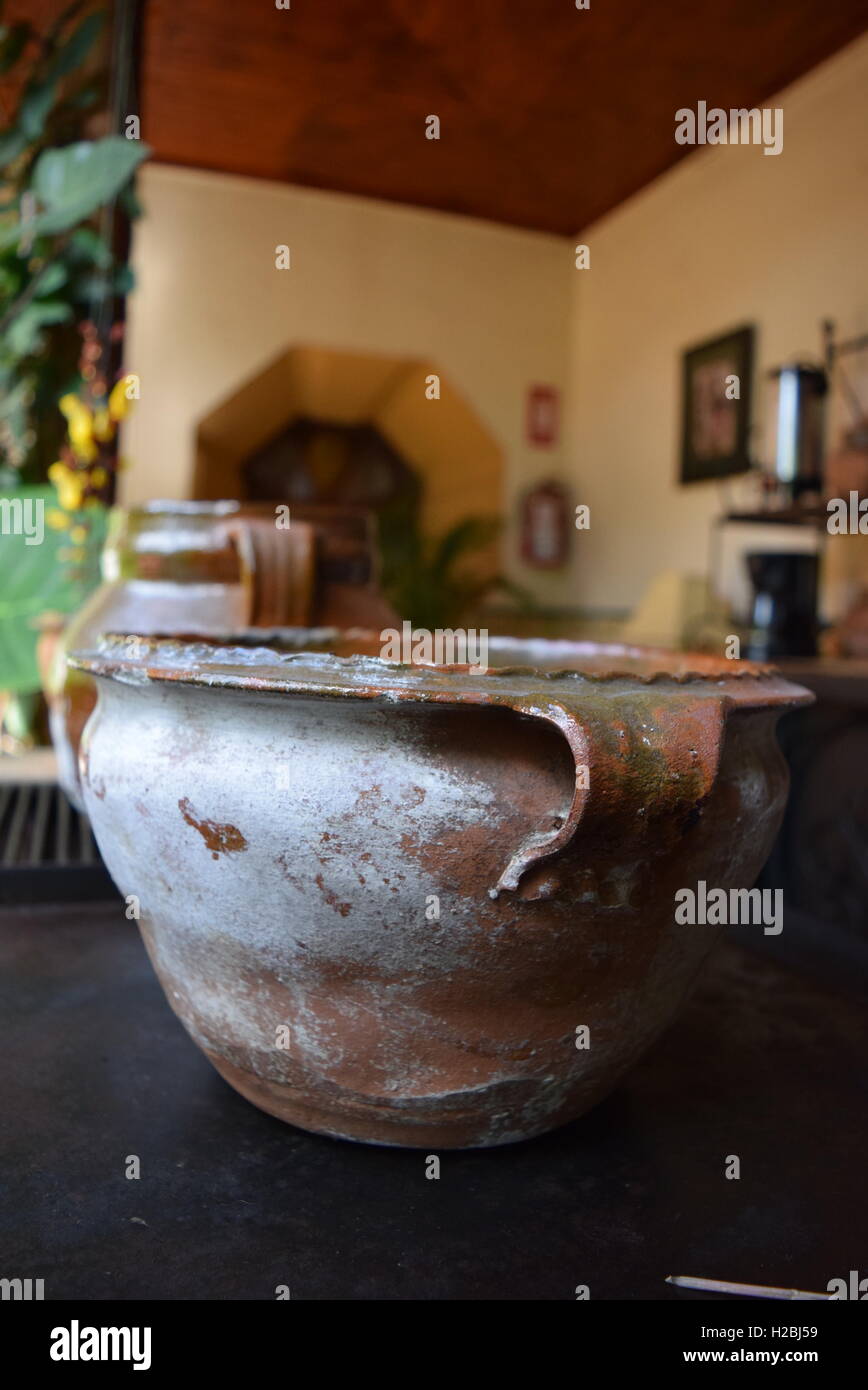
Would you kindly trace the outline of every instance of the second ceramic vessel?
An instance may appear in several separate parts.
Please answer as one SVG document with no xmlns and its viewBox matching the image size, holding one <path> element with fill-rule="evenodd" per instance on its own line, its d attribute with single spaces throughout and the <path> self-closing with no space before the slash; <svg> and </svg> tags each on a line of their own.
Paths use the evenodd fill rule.
<svg viewBox="0 0 868 1390">
<path fill-rule="evenodd" d="M 113 509 L 102 559 L 102 583 L 66 627 L 55 647 L 45 683 L 52 737 L 57 754 L 60 781 L 73 802 L 80 806 L 76 759 L 81 732 L 97 696 L 91 678 L 67 668 L 69 651 L 93 643 L 103 631 L 211 633 L 233 628 L 314 624 L 380 626 L 396 622 L 395 614 L 377 590 L 378 566 L 373 516 L 360 508 L 311 505 L 292 506 L 289 527 L 276 526 L 276 503 L 155 501 L 138 507 Z"/>
</svg>

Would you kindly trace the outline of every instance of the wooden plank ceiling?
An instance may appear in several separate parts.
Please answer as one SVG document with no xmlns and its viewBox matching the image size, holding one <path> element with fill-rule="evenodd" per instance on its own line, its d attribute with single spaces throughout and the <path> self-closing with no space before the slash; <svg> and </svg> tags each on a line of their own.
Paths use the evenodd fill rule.
<svg viewBox="0 0 868 1390">
<path fill-rule="evenodd" d="M 143 135 L 159 160 L 386 199 L 569 235 L 607 212 L 690 152 L 674 142 L 674 112 L 703 100 L 725 108 L 758 105 L 868 28 L 868 0 L 590 0 L 590 10 L 576 10 L 574 0 L 291 0 L 291 9 L 278 9 L 274 0 L 147 0 L 143 25 L 142 86 Z M 441 118 L 441 140 L 425 140 L 425 116 Z"/>
<path fill-rule="evenodd" d="M 562 234 L 578 231 L 635 192 L 686 154 L 674 141 L 674 111 L 702 100 L 726 107 L 760 104 L 868 27 L 868 0 L 593 0 L 589 11 L 577 11 L 573 0 L 291 0 L 290 10 L 278 10 L 272 0 L 149 0 L 144 25 L 143 134 L 160 160 L 409 203 Z M 431 113 L 441 117 L 440 142 L 425 140 L 424 120 Z"/>
</svg>

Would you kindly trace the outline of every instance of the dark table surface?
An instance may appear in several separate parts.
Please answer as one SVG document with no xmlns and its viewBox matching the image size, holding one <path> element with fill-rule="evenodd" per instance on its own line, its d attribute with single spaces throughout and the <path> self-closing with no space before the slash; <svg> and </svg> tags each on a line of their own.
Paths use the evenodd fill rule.
<svg viewBox="0 0 868 1390">
<path fill-rule="evenodd" d="M 664 1284 L 666 1274 L 685 1274 L 822 1291 L 831 1279 L 865 1267 L 868 1237 L 864 1160 L 868 1130 L 864 1004 L 729 943 L 716 952 L 686 1012 L 611 1098 L 586 1117 L 547 1137 L 501 1150 L 441 1153 L 441 1178 L 425 1179 L 425 1153 L 364 1147 L 308 1135 L 262 1114 L 229 1089 L 188 1039 L 162 996 L 135 930 L 119 904 L 12 910 L 0 913 L 0 1277 L 44 1278 L 46 1299 L 274 1299 L 277 1285 L 289 1285 L 293 1299 L 574 1299 L 577 1284 L 589 1285 L 591 1299 L 702 1299 Z M 741 1179 L 725 1178 L 727 1155 L 740 1157 Z M 124 1176 L 129 1155 L 141 1159 L 141 1179 Z"/>
</svg>

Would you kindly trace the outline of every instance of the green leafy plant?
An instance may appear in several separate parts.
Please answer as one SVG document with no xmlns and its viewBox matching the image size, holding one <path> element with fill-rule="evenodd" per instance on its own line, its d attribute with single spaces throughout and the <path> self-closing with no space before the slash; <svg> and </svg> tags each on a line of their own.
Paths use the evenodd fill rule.
<svg viewBox="0 0 868 1390">
<path fill-rule="evenodd" d="M 489 549 L 503 526 L 498 518 L 470 517 L 458 523 L 439 538 L 429 539 L 422 537 L 417 521 L 405 528 L 399 545 L 383 543 L 384 564 L 383 589 L 402 619 L 410 621 L 416 627 L 432 631 L 454 625 L 495 592 L 507 593 L 524 609 L 535 607 L 534 599 L 526 591 L 500 575 L 492 576 L 467 563 L 470 558 Z"/>
<path fill-rule="evenodd" d="M 81 140 L 89 115 L 105 106 L 106 75 L 98 45 L 104 24 L 103 12 L 80 14 L 84 7 L 80 0 L 68 7 L 44 35 L 26 21 L 0 26 L 0 80 L 14 92 L 14 113 L 0 132 L 0 360 L 0 486 L 11 486 L 25 478 L 41 481 L 58 455 L 65 428 L 56 401 L 78 385 L 79 321 L 94 317 L 94 309 L 132 288 L 130 272 L 112 250 L 110 218 L 98 226 L 96 213 L 122 198 L 131 216 L 136 211 L 130 185 L 133 172 L 150 151 L 141 142 L 114 135 Z"/>
<path fill-rule="evenodd" d="M 26 536 L 13 533 L 4 535 L 0 547 L 0 704 L 5 692 L 25 693 L 38 690 L 40 683 L 36 657 L 38 628 L 43 615 L 63 616 L 75 612 L 85 600 L 92 587 L 91 575 L 83 565 L 75 575 L 62 555 L 68 544 L 68 535 L 47 525 L 42 543 L 30 545 Z M 44 508 L 46 518 L 57 500 L 53 487 L 46 485 L 11 490 L 5 497 Z M 104 508 L 94 508 L 92 514 L 91 548 L 96 558 L 104 540 L 108 512 Z"/>
</svg>

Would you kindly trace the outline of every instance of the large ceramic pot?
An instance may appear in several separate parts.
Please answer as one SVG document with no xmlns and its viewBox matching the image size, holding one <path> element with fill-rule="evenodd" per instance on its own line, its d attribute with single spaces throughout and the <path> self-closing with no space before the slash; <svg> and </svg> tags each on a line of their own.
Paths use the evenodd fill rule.
<svg viewBox="0 0 868 1390">
<path fill-rule="evenodd" d="M 80 762 L 85 802 L 100 849 L 121 892 L 140 901 L 142 935 L 170 1004 L 220 1073 L 242 1094 L 271 1114 L 310 1130 L 369 1142 L 432 1148 L 497 1145 L 534 1135 L 580 1115 L 607 1093 L 672 1019 L 720 928 L 676 922 L 675 894 L 699 881 L 726 889 L 751 886 L 766 856 L 783 812 L 788 775 L 773 732 L 779 713 L 812 697 L 765 669 L 722 660 L 562 643 L 491 642 L 488 671 L 389 664 L 338 638 L 327 653 L 117 637 L 73 661 L 97 681 L 101 698 L 84 734 Z"/>
<path fill-rule="evenodd" d="M 360 508 L 292 505 L 290 526 L 276 525 L 277 504 L 159 501 L 137 507 L 113 510 L 101 563 L 103 582 L 69 624 L 55 648 L 45 685 L 52 736 L 58 759 L 60 781 L 75 804 L 81 806 L 76 761 L 82 728 L 96 701 L 95 687 L 87 676 L 68 670 L 66 657 L 72 649 L 93 643 L 103 631 L 210 633 L 236 627 L 323 624 L 345 627 L 390 625 L 397 619 L 376 588 L 377 562 L 372 516 Z"/>
</svg>

